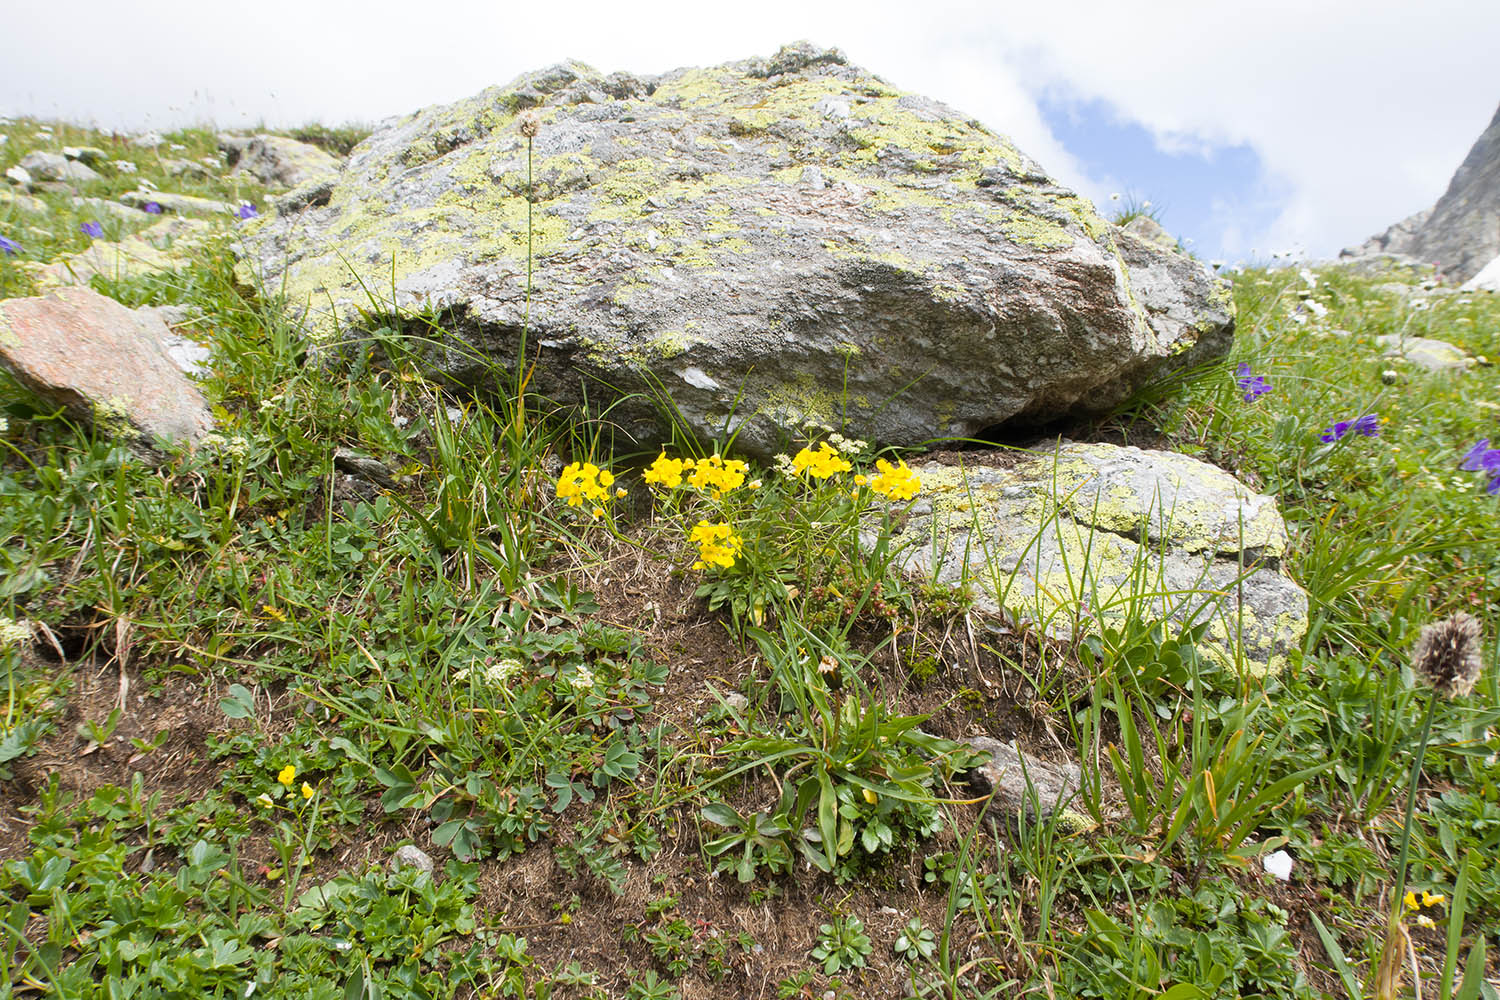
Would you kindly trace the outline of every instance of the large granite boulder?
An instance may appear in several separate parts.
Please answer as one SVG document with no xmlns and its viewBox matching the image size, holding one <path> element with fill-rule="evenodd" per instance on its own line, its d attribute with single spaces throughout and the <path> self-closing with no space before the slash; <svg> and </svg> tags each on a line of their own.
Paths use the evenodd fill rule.
<svg viewBox="0 0 1500 1000">
<path fill-rule="evenodd" d="M 917 468 L 923 488 L 911 509 L 902 536 L 912 540 L 903 557 L 907 569 L 925 579 L 971 583 L 979 609 L 1036 626 L 1053 637 L 1068 638 L 1134 616 L 1145 622 L 1171 621 L 1179 628 L 1209 623 L 1200 651 L 1229 663 L 1238 644 L 1252 672 L 1279 671 L 1307 628 L 1307 596 L 1280 568 L 1289 538 L 1273 497 L 1256 494 L 1222 470 L 1184 455 L 1119 446 L 1068 442 L 1047 451 L 1008 453 L 999 464 L 959 466 L 932 461 Z"/>
<path fill-rule="evenodd" d="M 340 161 L 318 147 L 286 137 L 266 134 L 243 136 L 222 133 L 218 138 L 220 149 L 231 166 L 233 176 L 249 175 L 264 184 L 295 187 L 338 172 Z"/>
<path fill-rule="evenodd" d="M 974 434 L 1002 422 L 1106 410 L 1154 377 L 1225 354 L 1233 334 L 1229 288 L 1196 261 L 1115 228 L 1005 139 L 949 106 L 898 90 L 831 51 L 800 44 L 774 56 L 648 78 L 601 74 L 576 62 L 540 70 L 451 106 L 430 108 L 386 125 L 355 149 L 333 189 L 251 229 L 247 251 L 265 283 L 310 312 L 311 327 L 330 337 L 363 318 L 387 325 L 399 308 L 424 338 L 449 330 L 452 340 L 433 358 L 458 380 L 495 385 L 495 365 L 512 366 L 520 343 L 538 363 L 532 387 L 561 402 L 624 400 L 609 413 L 613 423 L 641 439 L 657 437 L 666 396 L 690 429 L 709 436 L 737 430 L 741 449 L 769 452 L 808 422 L 840 427 L 877 442 L 910 445 L 940 436 Z M 531 146 L 515 125 L 528 109 L 541 122 Z M 528 321 L 528 218 L 534 262 Z"/>
<path fill-rule="evenodd" d="M 1436 265 L 1444 277 L 1458 284 L 1468 281 L 1500 253 L 1500 108 L 1453 176 L 1446 191 L 1431 209 L 1415 214 L 1357 247 L 1343 250 L 1339 256 L 1353 259 L 1380 253 Z"/>
<path fill-rule="evenodd" d="M 168 348 L 176 339 L 155 311 L 130 309 L 85 287 L 72 287 L 44 296 L 0 300 L 0 361 L 24 386 L 54 405 L 66 408 L 74 419 L 99 424 L 106 432 L 121 434 L 145 456 L 156 457 L 158 441 L 194 444 L 214 427 L 208 405 L 196 385 L 183 374 Z"/>
</svg>

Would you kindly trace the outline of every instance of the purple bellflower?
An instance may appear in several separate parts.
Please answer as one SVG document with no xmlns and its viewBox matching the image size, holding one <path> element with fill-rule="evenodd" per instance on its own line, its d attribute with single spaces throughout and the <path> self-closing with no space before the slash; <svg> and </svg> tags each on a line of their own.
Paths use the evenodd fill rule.
<svg viewBox="0 0 1500 1000">
<path fill-rule="evenodd" d="M 96 221 L 90 221 L 80 225 L 80 231 L 84 234 L 94 238 L 98 238 L 103 236 L 103 229 L 100 223 Z"/>
<path fill-rule="evenodd" d="M 0 236 L 0 251 L 8 255 L 13 255 L 20 252 L 21 248 L 19 244 L 5 237 Z"/>
<path fill-rule="evenodd" d="M 1236 382 L 1237 386 L 1244 394 L 1243 398 L 1245 402 L 1253 402 L 1258 396 L 1271 391 L 1271 387 L 1263 376 L 1252 375 L 1251 366 L 1247 363 L 1242 363 L 1237 367 Z"/>
<path fill-rule="evenodd" d="M 1375 437 L 1379 435 L 1379 419 L 1377 415 L 1367 414 L 1350 421 L 1340 421 L 1328 427 L 1320 436 L 1320 440 L 1327 442 L 1335 442 L 1341 439 L 1351 431 L 1367 437 Z"/>
<path fill-rule="evenodd" d="M 237 218 L 246 219 L 255 218 L 258 214 L 256 207 L 250 203 L 242 203 L 236 211 Z"/>
<path fill-rule="evenodd" d="M 1489 448 L 1489 439 L 1482 439 L 1465 455 L 1460 467 L 1467 471 L 1482 471 L 1491 477 L 1486 487 L 1486 492 L 1492 495 L 1500 495 L 1500 448 Z"/>
</svg>

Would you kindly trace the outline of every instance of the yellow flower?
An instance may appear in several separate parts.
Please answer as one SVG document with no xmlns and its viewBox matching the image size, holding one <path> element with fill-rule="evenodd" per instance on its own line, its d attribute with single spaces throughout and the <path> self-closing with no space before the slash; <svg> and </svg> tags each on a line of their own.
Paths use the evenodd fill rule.
<svg viewBox="0 0 1500 1000">
<path fill-rule="evenodd" d="M 277 781 L 290 790 L 295 780 L 296 774 L 295 767 L 289 764 L 280 771 L 277 777 Z"/>
<path fill-rule="evenodd" d="M 866 802 L 872 805 L 876 804 L 878 801 L 878 796 L 870 788 L 865 788 L 861 791 Z"/>
<path fill-rule="evenodd" d="M 921 480 L 907 465 L 904 460 L 900 460 L 898 465 L 893 467 L 886 459 L 880 459 L 875 463 L 879 474 L 869 481 L 870 488 L 877 494 L 899 501 L 908 500 L 915 496 L 921 487 Z"/>
<path fill-rule="evenodd" d="M 1430 907 L 1439 905 L 1447 901 L 1444 894 L 1433 894 L 1423 889 L 1422 896 L 1422 903 L 1423 907 Z"/>
<path fill-rule="evenodd" d="M 692 473 L 688 478 L 689 485 L 701 492 L 708 492 L 715 500 L 745 484 L 748 467 L 743 461 L 731 459 L 727 461 L 716 454 L 692 464 Z"/>
<path fill-rule="evenodd" d="M 644 482 L 649 486 L 659 486 L 665 489 L 673 489 L 681 485 L 685 464 L 683 460 L 668 458 L 663 449 L 657 458 L 643 475 Z"/>
<path fill-rule="evenodd" d="M 688 539 L 699 546 L 699 559 L 691 567 L 696 570 L 715 566 L 727 569 L 732 567 L 743 549 L 743 540 L 733 530 L 732 526 L 725 522 L 711 524 L 705 520 L 701 520 L 690 532 Z"/>
<path fill-rule="evenodd" d="M 609 489 L 614 483 L 614 477 L 609 471 L 601 469 L 592 463 L 580 463 L 576 462 L 565 467 L 557 482 L 555 496 L 566 501 L 569 507 L 581 507 L 586 500 L 597 506 L 607 502 L 610 496 Z"/>
<path fill-rule="evenodd" d="M 805 472 L 814 478 L 822 480 L 841 472 L 849 472 L 852 468 L 851 464 L 826 442 L 820 442 L 816 450 L 804 448 L 793 458 L 792 462 L 795 473 L 799 475 Z"/>
<path fill-rule="evenodd" d="M 274 802 L 267 793 L 262 793 L 256 797 L 256 801 L 265 808 L 274 808 Z"/>
<path fill-rule="evenodd" d="M 301 793 L 304 800 L 309 800 L 314 796 L 315 792 L 314 788 L 308 783 L 304 782 L 301 787 Z"/>
<path fill-rule="evenodd" d="M 279 609 L 273 605 L 269 604 L 263 604 L 262 609 L 263 616 L 267 619 L 272 619 L 284 623 L 288 620 L 286 615 Z"/>
<path fill-rule="evenodd" d="M 1415 891 L 1408 891 L 1403 898 L 1405 908 L 1409 911 L 1419 910 L 1420 906 Z"/>
</svg>

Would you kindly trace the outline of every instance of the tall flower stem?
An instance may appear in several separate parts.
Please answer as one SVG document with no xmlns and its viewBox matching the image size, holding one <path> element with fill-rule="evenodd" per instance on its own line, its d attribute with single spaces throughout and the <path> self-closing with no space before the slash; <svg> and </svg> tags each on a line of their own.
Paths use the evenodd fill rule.
<svg viewBox="0 0 1500 1000">
<path fill-rule="evenodd" d="M 1430 698 L 1421 731 L 1417 753 L 1410 776 L 1401 841 L 1396 871 L 1396 886 L 1391 908 L 1390 927 L 1394 926 L 1402 911 L 1414 808 L 1417 789 L 1439 697 L 1435 692 Z"/>
</svg>

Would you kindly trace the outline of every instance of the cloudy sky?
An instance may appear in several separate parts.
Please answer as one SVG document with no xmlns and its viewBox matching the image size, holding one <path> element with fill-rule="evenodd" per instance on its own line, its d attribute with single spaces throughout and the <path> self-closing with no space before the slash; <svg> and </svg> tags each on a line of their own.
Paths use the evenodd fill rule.
<svg viewBox="0 0 1500 1000">
<path fill-rule="evenodd" d="M 864 0 L 861 4 L 773 0 L 732 3 L 518 2 L 514 0 L 263 0 L 249 5 L 207 0 L 70 0 L 68 4 L 25 3 L 7 12 L 0 50 L 0 115 L 33 115 L 129 129 L 213 122 L 223 126 L 371 121 L 460 97 L 568 57 L 601 69 L 652 73 L 773 53 L 782 43 L 802 38 L 842 48 L 851 60 L 901 88 L 939 98 L 1010 136 L 1048 170 L 1109 210 L 1111 192 L 1152 202 L 1166 226 L 1205 258 L 1244 259 L 1299 245 L 1312 257 L 1327 256 L 1434 202 L 1500 102 L 1500 3 L 1486 0 L 1268 0 L 1251 5 L 1208 0 L 1155 0 L 1151 4 L 1065 0 L 1046 3 Z"/>
</svg>

